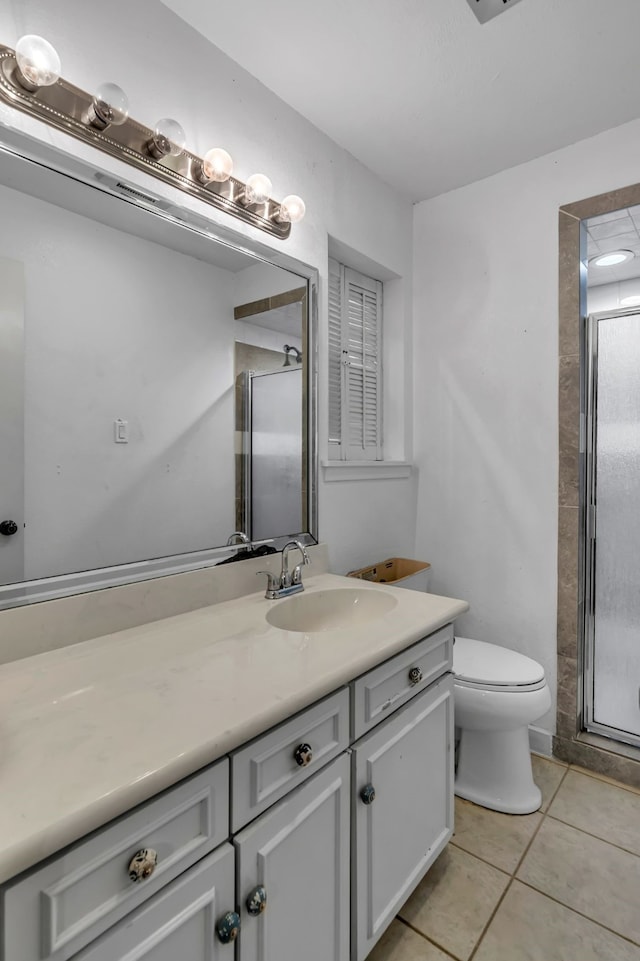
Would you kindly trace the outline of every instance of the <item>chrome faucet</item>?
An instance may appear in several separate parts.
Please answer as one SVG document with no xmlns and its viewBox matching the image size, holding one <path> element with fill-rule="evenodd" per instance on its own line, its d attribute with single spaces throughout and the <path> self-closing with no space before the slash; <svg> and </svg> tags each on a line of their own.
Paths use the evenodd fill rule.
<svg viewBox="0 0 640 961">
<path fill-rule="evenodd" d="M 260 571 L 256 573 L 267 575 L 268 581 L 265 595 L 266 599 L 276 599 L 285 597 L 305 590 L 302 581 L 302 566 L 310 564 L 310 560 L 306 548 L 299 540 L 291 540 L 285 544 L 282 553 L 282 564 L 281 571 L 279 576 L 267 571 Z M 298 549 L 302 555 L 302 561 L 290 573 L 289 568 L 289 552 L 293 549 Z"/>
</svg>

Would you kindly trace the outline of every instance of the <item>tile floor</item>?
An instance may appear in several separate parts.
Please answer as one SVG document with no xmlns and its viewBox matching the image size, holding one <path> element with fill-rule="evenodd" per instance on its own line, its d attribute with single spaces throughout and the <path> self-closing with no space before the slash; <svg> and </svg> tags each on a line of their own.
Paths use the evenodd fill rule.
<svg viewBox="0 0 640 961">
<path fill-rule="evenodd" d="M 640 792 L 585 770 L 533 755 L 534 776 L 544 795 L 540 811 L 524 817 L 499 814 L 456 798 L 456 825 L 453 840 L 406 903 L 367 961 L 507 961 L 640 961 Z"/>
</svg>

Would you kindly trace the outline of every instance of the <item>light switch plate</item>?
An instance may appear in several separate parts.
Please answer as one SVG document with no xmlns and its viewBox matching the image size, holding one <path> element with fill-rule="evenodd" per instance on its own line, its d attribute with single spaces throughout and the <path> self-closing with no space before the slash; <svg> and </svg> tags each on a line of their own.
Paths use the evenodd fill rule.
<svg viewBox="0 0 640 961">
<path fill-rule="evenodd" d="M 480 23 L 484 23 L 492 19 L 510 8 L 521 0 L 468 0 L 469 5 L 475 14 Z"/>
</svg>

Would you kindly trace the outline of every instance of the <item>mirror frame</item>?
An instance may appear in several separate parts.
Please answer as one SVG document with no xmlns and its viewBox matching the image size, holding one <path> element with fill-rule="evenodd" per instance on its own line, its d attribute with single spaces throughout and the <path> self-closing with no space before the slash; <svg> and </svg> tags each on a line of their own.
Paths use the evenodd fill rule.
<svg viewBox="0 0 640 961">
<path fill-rule="evenodd" d="M 0 156 L 9 155 L 111 196 L 119 202 L 129 204 L 215 243 L 234 249 L 255 261 L 279 267 L 298 275 L 307 286 L 307 420 L 307 488 L 309 529 L 294 535 L 307 546 L 318 543 L 318 302 L 319 274 L 317 269 L 256 240 L 247 238 L 226 226 L 219 225 L 180 202 L 184 199 L 177 190 L 175 198 L 157 194 L 93 164 L 71 156 L 27 134 L 5 127 L 0 130 Z M 215 566 L 226 558 L 242 552 L 247 545 L 237 544 L 233 546 L 215 546 L 209 549 L 8 584 L 0 584 L 0 611 L 43 601 Z M 288 536 L 270 538 L 268 543 L 278 551 L 292 538 Z"/>
</svg>

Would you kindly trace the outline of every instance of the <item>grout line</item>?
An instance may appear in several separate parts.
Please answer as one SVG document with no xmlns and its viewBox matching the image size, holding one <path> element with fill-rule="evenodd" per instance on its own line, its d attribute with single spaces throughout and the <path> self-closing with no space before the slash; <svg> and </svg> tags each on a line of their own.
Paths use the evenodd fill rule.
<svg viewBox="0 0 640 961">
<path fill-rule="evenodd" d="M 577 826 L 571 822 L 558 817 L 555 815 L 550 815 L 551 819 L 560 823 L 603 843 L 632 856 L 640 859 L 640 852 L 631 850 L 615 842 L 609 840 L 584 829 L 584 828 Z"/>
<path fill-rule="evenodd" d="M 499 867 L 482 856 L 461 846 L 460 844 L 456 844 L 452 838 L 448 843 L 469 857 L 473 858 L 490 867 L 495 871 L 506 876 L 506 877 L 511 878 L 512 876 L 511 872 L 502 867 Z"/>
<path fill-rule="evenodd" d="M 569 766 L 567 766 L 555 789 L 550 797 L 545 811 L 541 812 L 545 817 L 549 812 L 552 804 L 558 794 L 560 789 L 564 782 L 570 769 Z"/>
<path fill-rule="evenodd" d="M 537 827 L 533 833 L 520 858 L 513 873 L 513 877 L 515 877 L 529 851 L 545 820 L 549 815 L 549 811 L 553 801 L 560 789 L 567 775 L 569 769 L 567 768 L 559 782 L 544 812 L 541 811 L 542 817 Z"/>
<path fill-rule="evenodd" d="M 461 961 L 461 959 L 450 951 L 415 927 L 409 922 L 397 915 L 395 918 L 428 943 L 430 943 L 449 958 L 453 959 L 453 961 Z"/>
<path fill-rule="evenodd" d="M 640 943 L 601 922 L 569 905 L 543 890 L 526 881 L 521 878 L 514 878 L 514 880 L 545 898 L 546 898 L 570 912 L 592 923 L 598 927 L 612 934 L 637 948 L 640 947 Z"/>
<path fill-rule="evenodd" d="M 477 952 L 486 933 L 512 885 L 514 880 L 514 876 L 511 876 L 495 907 L 481 932 L 467 961 L 472 961 Z"/>
<path fill-rule="evenodd" d="M 615 779 L 610 776 L 603 773 L 589 770 L 577 764 L 570 764 L 569 769 L 578 774 L 582 774 L 591 778 L 597 780 L 601 783 L 607 784 L 611 787 L 620 789 L 636 796 L 640 796 L 640 789 L 632 785 L 628 785 Z"/>
<path fill-rule="evenodd" d="M 491 915 L 482 930 L 470 956 L 468 961 L 472 961 L 476 954 L 488 930 L 513 883 L 516 878 L 516 874 L 530 849 L 542 826 L 548 814 L 550 806 L 566 777 L 568 770 L 567 766 L 547 806 L 546 811 L 540 811 L 541 817 L 539 822 L 524 849 L 508 882 Z"/>
</svg>

